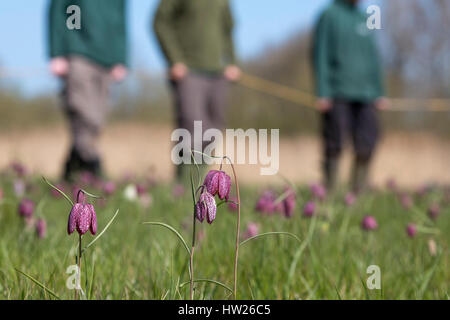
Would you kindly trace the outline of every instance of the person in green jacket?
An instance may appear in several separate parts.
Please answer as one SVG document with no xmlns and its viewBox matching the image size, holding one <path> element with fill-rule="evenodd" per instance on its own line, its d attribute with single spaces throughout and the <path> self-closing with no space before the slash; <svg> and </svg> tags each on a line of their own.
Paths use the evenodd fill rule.
<svg viewBox="0 0 450 320">
<path fill-rule="evenodd" d="M 353 169 L 352 186 L 354 192 L 361 192 L 367 185 L 369 165 L 378 140 L 379 132 L 376 109 L 382 109 L 387 107 L 388 101 L 384 96 L 382 69 L 374 37 L 374 32 L 367 27 L 367 17 L 357 7 L 358 0 L 335 0 L 321 15 L 316 26 L 314 36 L 313 61 L 316 82 L 317 108 L 322 114 L 322 132 L 324 143 L 324 159 L 323 168 L 326 185 L 331 191 L 335 188 L 337 180 L 338 162 L 342 149 L 345 136 L 347 132 L 351 135 L 355 152 L 355 157 Z"/>
<path fill-rule="evenodd" d="M 64 174 L 64 180 L 73 180 L 78 173 L 89 172 L 98 177 L 101 173 L 101 162 L 98 144 L 101 131 L 104 125 L 107 108 L 108 90 L 112 81 L 120 81 L 124 79 L 127 73 L 126 24 L 126 5 L 125 0 L 51 0 L 49 7 L 49 26 L 48 31 L 50 63 L 50 69 L 53 74 L 63 80 L 64 86 L 62 95 L 64 108 L 71 128 L 72 145 L 65 165 Z"/>
<path fill-rule="evenodd" d="M 161 0 L 154 19 L 154 28 L 160 45 L 169 65 L 169 76 L 175 99 L 178 128 L 187 129 L 192 135 L 194 131 L 194 121 L 202 121 L 203 130 L 214 128 L 221 130 L 225 128 L 226 102 L 229 81 L 235 81 L 239 79 L 241 72 L 236 65 L 232 33 L 233 29 L 233 19 L 228 0 Z M 190 166 L 182 165 L 177 165 L 177 177 L 181 182 L 186 179 Z"/>
</svg>

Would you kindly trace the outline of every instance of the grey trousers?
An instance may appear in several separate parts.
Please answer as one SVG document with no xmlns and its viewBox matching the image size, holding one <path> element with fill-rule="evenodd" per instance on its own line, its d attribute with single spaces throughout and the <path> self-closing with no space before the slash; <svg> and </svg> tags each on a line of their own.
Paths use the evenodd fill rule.
<svg viewBox="0 0 450 320">
<path fill-rule="evenodd" d="M 171 81 L 175 101 L 176 121 L 177 128 L 187 129 L 192 135 L 194 131 L 194 121 L 202 121 L 203 132 L 213 128 L 221 130 L 225 129 L 227 103 L 227 99 L 229 88 L 229 83 L 224 77 L 207 75 L 195 73 L 189 73 L 186 77 L 179 81 Z M 179 180 L 186 180 L 190 166 L 180 165 L 177 168 L 177 176 Z M 203 143 L 203 150 L 209 142 L 208 141 Z"/>
<path fill-rule="evenodd" d="M 215 128 L 220 130 L 224 129 L 225 123 L 228 88 L 228 81 L 221 76 L 211 76 L 194 73 L 190 73 L 186 77 L 179 81 L 173 81 L 171 82 L 174 93 L 177 123 L 177 127 L 186 129 L 190 132 L 193 132 L 194 126 L 194 121 L 203 121 L 203 131 L 211 128 Z"/>
<path fill-rule="evenodd" d="M 99 159 L 99 140 L 100 134 L 105 122 L 110 81 L 109 70 L 87 59 L 80 56 L 69 56 L 69 63 L 70 67 L 68 75 L 64 79 L 64 87 L 62 95 L 65 112 L 69 121 L 72 140 L 72 151 L 78 154 L 83 161 L 95 161 Z"/>
</svg>

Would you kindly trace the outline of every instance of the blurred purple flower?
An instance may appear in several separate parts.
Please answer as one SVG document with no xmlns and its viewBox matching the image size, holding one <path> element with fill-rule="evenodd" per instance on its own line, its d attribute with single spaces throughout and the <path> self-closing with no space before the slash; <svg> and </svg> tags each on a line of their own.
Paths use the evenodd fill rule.
<svg viewBox="0 0 450 320">
<path fill-rule="evenodd" d="M 408 194 L 404 193 L 400 195 L 400 202 L 404 209 L 411 209 L 411 208 L 413 205 L 413 199 Z"/>
<path fill-rule="evenodd" d="M 256 204 L 255 210 L 262 213 L 269 214 L 273 214 L 276 209 L 275 203 L 276 197 L 276 196 L 273 191 L 269 190 L 265 191 L 264 191 L 258 200 Z"/>
<path fill-rule="evenodd" d="M 96 178 L 91 172 L 85 171 L 80 174 L 79 179 L 80 183 L 84 186 L 90 186 L 94 184 L 96 179 Z"/>
<path fill-rule="evenodd" d="M 197 203 L 195 207 L 196 216 L 199 221 L 203 222 L 206 216 L 206 218 L 208 223 L 211 224 L 215 220 L 216 216 L 216 211 L 217 209 L 215 200 L 213 196 L 207 191 L 206 191 L 201 194 Z"/>
<path fill-rule="evenodd" d="M 374 230 L 378 228 L 378 225 L 376 219 L 372 216 L 365 216 L 362 221 L 361 226 L 364 230 L 369 231 Z"/>
<path fill-rule="evenodd" d="M 208 192 L 213 196 L 218 194 L 220 200 L 224 200 L 228 201 L 229 196 L 231 188 L 231 178 L 224 171 L 212 170 L 208 172 L 205 178 L 204 183 Z"/>
<path fill-rule="evenodd" d="M 407 235 L 411 238 L 414 238 L 416 236 L 417 232 L 417 228 L 415 224 L 411 223 L 407 225 L 406 231 Z"/>
<path fill-rule="evenodd" d="M 23 180 L 19 179 L 15 179 L 13 184 L 14 192 L 17 197 L 21 197 L 25 194 L 26 188 L 26 186 Z"/>
<path fill-rule="evenodd" d="M 350 192 L 346 194 L 345 198 L 345 202 L 346 206 L 350 207 L 351 206 L 355 203 L 357 198 L 356 199 L 356 195 L 352 192 Z"/>
<path fill-rule="evenodd" d="M 391 178 L 387 181 L 386 185 L 388 189 L 389 190 L 393 192 L 396 192 L 397 190 L 397 184 L 395 180 L 396 179 Z"/>
<path fill-rule="evenodd" d="M 242 236 L 243 240 L 246 240 L 253 237 L 257 236 L 259 233 L 259 228 L 258 224 L 251 222 L 249 223 L 248 223 L 246 231 L 244 232 Z"/>
<path fill-rule="evenodd" d="M 182 197 L 185 193 L 185 189 L 183 185 L 179 184 L 177 184 L 173 187 L 172 191 L 172 195 L 176 198 Z"/>
<path fill-rule="evenodd" d="M 142 196 L 148 192 L 148 189 L 146 185 L 142 184 L 136 184 L 136 190 L 138 195 L 141 196 Z"/>
<path fill-rule="evenodd" d="M 319 184 L 313 184 L 310 186 L 310 190 L 313 196 L 317 199 L 321 201 L 325 200 L 327 193 L 326 189 L 323 185 Z"/>
<path fill-rule="evenodd" d="M 289 218 L 292 217 L 295 209 L 296 203 L 296 199 L 295 192 L 292 188 L 288 187 L 284 190 L 287 195 L 283 201 L 282 203 L 283 207 L 283 212 L 285 216 Z"/>
<path fill-rule="evenodd" d="M 435 203 L 431 205 L 428 210 L 428 214 L 431 219 L 435 220 L 439 217 L 441 210 L 438 204 Z"/>
<path fill-rule="evenodd" d="M 0 188 L 0 201 L 3 199 L 4 193 L 2 188 Z"/>
<path fill-rule="evenodd" d="M 47 225 L 45 220 L 41 218 L 39 218 L 36 222 L 36 233 L 38 237 L 38 238 L 43 239 L 46 237 L 47 231 Z"/>
<path fill-rule="evenodd" d="M 24 165 L 18 162 L 13 162 L 11 165 L 11 169 L 15 172 L 17 176 L 22 177 L 23 177 L 27 174 L 27 170 Z"/>
<path fill-rule="evenodd" d="M 305 204 L 303 211 L 304 216 L 307 217 L 313 217 L 315 213 L 316 207 L 316 206 L 315 202 L 311 201 Z"/>
<path fill-rule="evenodd" d="M 103 188 L 102 186 L 103 192 L 107 195 L 111 195 L 115 193 L 116 189 L 116 185 L 115 183 L 111 181 L 108 181 L 103 183 Z"/>
<path fill-rule="evenodd" d="M 24 218 L 30 218 L 33 216 L 34 210 L 34 203 L 32 200 L 26 199 L 24 199 L 20 202 L 18 210 L 20 216 Z"/>
</svg>

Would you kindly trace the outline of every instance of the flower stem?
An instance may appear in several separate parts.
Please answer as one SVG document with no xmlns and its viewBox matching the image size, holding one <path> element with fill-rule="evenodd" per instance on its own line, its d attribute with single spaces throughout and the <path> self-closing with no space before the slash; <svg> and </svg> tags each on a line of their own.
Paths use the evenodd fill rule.
<svg viewBox="0 0 450 320">
<path fill-rule="evenodd" d="M 82 248 L 82 236 L 80 233 L 79 237 L 79 241 L 78 258 L 78 272 L 77 283 L 77 287 L 75 293 L 75 300 L 78 300 L 78 292 L 81 288 L 81 266 Z"/>
<path fill-rule="evenodd" d="M 237 283 L 238 261 L 239 252 L 240 238 L 240 212 L 241 206 L 240 195 L 238 179 L 236 173 L 234 166 L 231 161 L 232 160 L 228 159 L 232 168 L 233 173 L 235 181 L 237 196 L 237 203 L 238 211 L 237 220 L 236 241 L 235 251 L 234 272 L 234 282 L 233 293 L 234 299 L 237 299 Z"/>
</svg>

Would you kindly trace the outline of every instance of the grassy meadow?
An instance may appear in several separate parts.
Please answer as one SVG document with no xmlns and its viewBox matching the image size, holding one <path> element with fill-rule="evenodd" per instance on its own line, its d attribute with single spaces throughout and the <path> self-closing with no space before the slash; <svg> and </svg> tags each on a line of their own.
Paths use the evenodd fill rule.
<svg viewBox="0 0 450 320">
<path fill-rule="evenodd" d="M 361 195 L 351 207 L 344 202 L 345 191 L 321 201 L 315 199 L 308 186 L 297 186 L 296 191 L 296 204 L 293 216 L 289 218 L 277 213 L 269 215 L 255 211 L 255 204 L 264 189 L 244 184 L 241 188 L 241 232 L 243 241 L 248 225 L 253 223 L 258 225 L 258 234 L 281 231 L 295 234 L 301 241 L 284 234 L 263 236 L 242 244 L 239 253 L 237 299 L 448 299 L 450 280 L 449 231 L 450 227 L 449 191 L 442 187 L 427 188 L 421 192 L 409 191 L 413 203 L 407 203 L 394 191 L 388 188 Z M 147 221 L 164 222 L 179 231 L 190 247 L 192 239 L 192 192 L 166 183 L 158 183 L 135 179 L 125 182 L 117 182 L 117 190 L 103 199 L 92 199 L 97 213 L 99 234 L 119 208 L 120 212 L 100 239 L 83 253 L 81 281 L 85 299 L 189 299 L 189 256 L 181 242 L 174 233 L 163 227 L 142 224 Z M 3 192 L 0 203 L 0 299 L 74 299 L 74 291 L 67 288 L 66 283 L 71 274 L 66 272 L 68 267 L 75 264 L 78 241 L 78 234 L 67 235 L 67 223 L 71 205 L 63 197 L 55 195 L 41 177 L 19 176 L 9 171 L 2 174 L 0 185 Z M 215 280 L 233 289 L 233 275 L 237 212 L 225 204 L 218 207 L 216 220 L 210 225 L 205 222 L 196 224 L 197 238 L 194 260 L 194 278 Z M 232 299 L 230 291 L 212 282 L 195 282 L 194 299 Z M 367 286 L 369 265 L 378 265 L 381 271 L 381 289 L 370 290 Z M 18 215 L 18 207 L 22 198 L 31 199 L 35 204 L 33 220 L 27 221 Z M 361 221 L 365 215 L 373 215 L 379 224 L 376 230 L 366 231 L 361 228 Z M 33 222 L 39 218 L 45 219 L 47 225 L 45 238 L 38 238 Z M 308 201 L 316 201 L 315 215 L 309 218 L 304 215 L 303 208 Z M 428 217 L 428 208 L 433 204 L 439 204 L 441 210 L 438 219 Z M 409 223 L 416 223 L 417 233 L 413 238 L 407 235 L 406 228 Z M 90 193 L 103 194 L 102 187 L 85 186 Z M 83 246 L 95 238 L 87 233 L 83 238 Z M 17 270 L 35 279 L 49 290 L 45 290 Z M 134 183 L 145 185 L 136 195 Z M 72 197 L 73 192 L 67 185 L 64 190 Z M 274 189 L 281 194 L 284 188 L 275 185 Z M 236 192 L 232 183 L 232 195 Z"/>
</svg>

